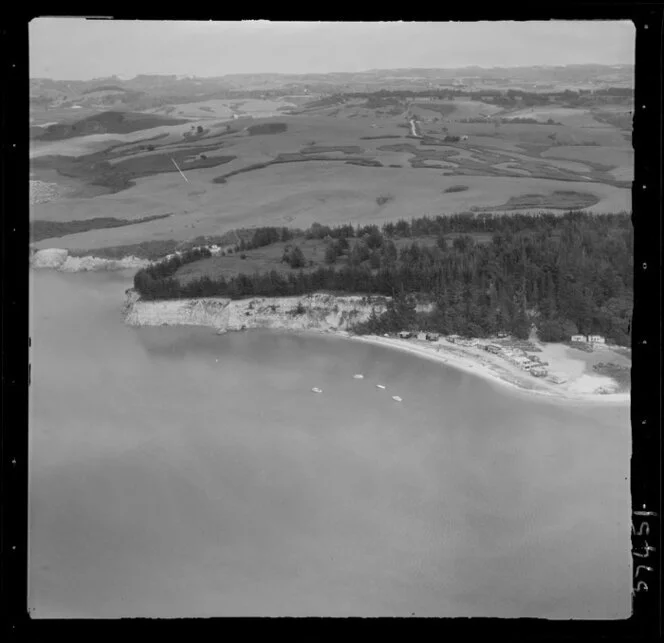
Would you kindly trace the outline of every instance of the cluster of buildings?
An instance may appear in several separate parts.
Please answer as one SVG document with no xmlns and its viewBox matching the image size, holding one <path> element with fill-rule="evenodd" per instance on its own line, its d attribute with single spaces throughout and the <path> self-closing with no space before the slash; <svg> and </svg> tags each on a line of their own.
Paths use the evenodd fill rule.
<svg viewBox="0 0 664 643">
<path fill-rule="evenodd" d="M 604 337 L 600 335 L 582 335 L 572 335 L 570 339 L 571 342 L 590 344 L 598 344 L 603 345 L 607 342 Z"/>
<path fill-rule="evenodd" d="M 466 339 L 457 335 L 453 335 L 446 338 L 450 342 L 461 346 L 472 347 L 478 347 L 488 352 L 501 357 L 510 363 L 528 372 L 535 377 L 544 377 L 548 375 L 548 370 L 545 368 L 549 363 L 541 361 L 536 355 L 531 356 L 521 349 L 513 348 L 493 343 L 488 343 L 478 339 Z M 498 337 L 504 337 L 505 333 L 501 333 Z"/>
<path fill-rule="evenodd" d="M 540 359 L 536 354 L 529 354 L 521 349 L 479 339 L 466 338 L 459 335 L 451 335 L 442 337 L 439 333 L 421 331 L 417 332 L 409 331 L 400 331 L 397 336 L 402 339 L 417 339 L 421 341 L 437 342 L 443 339 L 459 346 L 482 349 L 489 353 L 499 356 L 511 364 L 525 371 L 538 378 L 545 377 L 554 384 L 562 384 L 567 381 L 567 377 L 557 373 L 550 373 L 548 367 L 549 363 Z M 605 338 L 598 335 L 574 335 L 571 340 L 591 344 L 605 344 Z M 499 333 L 497 338 L 502 339 L 508 337 L 508 333 Z"/>
<path fill-rule="evenodd" d="M 557 384 L 562 384 L 567 381 L 567 377 L 558 373 L 550 373 L 548 367 L 549 363 L 540 359 L 536 354 L 529 354 L 521 349 L 479 339 L 466 338 L 459 335 L 442 336 L 438 333 L 421 331 L 417 332 L 403 330 L 397 334 L 400 339 L 417 339 L 421 341 L 437 342 L 443 339 L 459 346 L 474 348 L 481 348 L 487 352 L 498 356 L 510 363 L 538 378 L 547 377 L 548 381 Z M 580 341 L 601 344 L 605 343 L 605 338 L 595 335 L 587 336 L 577 335 L 571 341 Z M 508 333 L 499 333 L 497 337 L 503 339 L 508 337 Z M 578 336 L 581 340 L 574 340 Z"/>
<path fill-rule="evenodd" d="M 439 340 L 440 334 L 438 333 L 421 331 L 416 333 L 409 331 L 402 331 L 398 333 L 400 339 L 404 339 L 415 338 L 422 341 L 430 341 L 434 342 Z"/>
</svg>

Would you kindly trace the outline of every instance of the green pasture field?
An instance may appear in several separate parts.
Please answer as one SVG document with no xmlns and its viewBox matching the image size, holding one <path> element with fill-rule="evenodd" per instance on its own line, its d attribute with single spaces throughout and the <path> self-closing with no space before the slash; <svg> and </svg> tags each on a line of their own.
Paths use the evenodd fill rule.
<svg viewBox="0 0 664 643">
<path fill-rule="evenodd" d="M 37 247 L 97 248 L 171 239 L 182 241 L 201 235 L 218 235 L 238 227 L 265 225 L 306 227 L 315 221 L 326 224 L 355 223 L 379 223 L 404 217 L 453 213 L 478 208 L 536 207 L 555 211 L 572 203 L 594 211 L 629 211 L 631 198 L 628 170 L 634 154 L 618 127 L 597 120 L 595 127 L 583 127 L 589 110 L 540 112 L 537 118 L 546 116 L 570 125 L 462 123 L 457 119 L 501 112 L 494 106 L 473 101 L 457 100 L 418 106 L 447 121 L 419 125 L 425 135 L 441 141 L 445 134 L 469 136 L 464 142 L 427 144 L 411 136 L 404 115 L 389 114 L 393 106 L 366 107 L 366 101 L 325 106 L 296 115 L 283 114 L 262 118 L 251 118 L 245 114 L 259 114 L 280 106 L 279 101 L 227 101 L 223 104 L 245 112 L 244 117 L 228 122 L 219 119 L 211 101 L 188 106 L 198 111 L 200 120 L 128 134 L 96 135 L 53 142 L 34 150 L 31 169 L 36 179 L 78 187 L 77 195 L 31 206 L 31 219 L 59 222 L 100 218 L 113 218 L 134 221 L 145 217 L 175 213 L 167 218 L 100 230 L 90 230 L 36 243 Z M 184 139 L 192 124 L 204 128 L 203 134 Z M 375 199 L 389 193 L 391 200 L 379 206 Z M 174 158 L 186 176 L 180 176 L 170 159 Z M 461 183 L 468 189 L 461 191 L 445 191 Z M 569 192 L 585 195 L 570 200 Z"/>
</svg>

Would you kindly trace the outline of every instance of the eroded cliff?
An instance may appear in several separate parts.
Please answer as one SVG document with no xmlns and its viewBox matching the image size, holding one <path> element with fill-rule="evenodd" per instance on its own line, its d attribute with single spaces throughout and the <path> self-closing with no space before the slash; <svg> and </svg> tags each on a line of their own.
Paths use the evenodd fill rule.
<svg viewBox="0 0 664 643">
<path fill-rule="evenodd" d="M 334 331 L 347 330 L 358 322 L 366 321 L 374 309 L 378 315 L 385 310 L 388 297 L 340 296 L 318 293 L 297 297 L 269 298 L 260 297 L 238 300 L 216 298 L 152 301 L 142 301 L 134 290 L 129 289 L 123 310 L 126 323 L 133 326 L 190 325 L 212 327 L 221 332 L 261 328 L 273 329 Z M 427 310 L 428 306 L 420 306 L 419 310 Z"/>
</svg>

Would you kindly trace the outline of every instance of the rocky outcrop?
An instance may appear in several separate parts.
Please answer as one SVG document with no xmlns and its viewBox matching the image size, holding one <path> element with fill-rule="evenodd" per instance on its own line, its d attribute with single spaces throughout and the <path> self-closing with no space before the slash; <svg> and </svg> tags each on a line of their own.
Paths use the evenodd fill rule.
<svg viewBox="0 0 664 643">
<path fill-rule="evenodd" d="M 120 259 L 111 259 L 96 257 L 92 255 L 80 257 L 69 255 L 69 251 L 65 249 L 52 248 L 34 251 L 30 257 L 31 265 L 35 268 L 47 268 L 54 269 L 64 272 L 78 272 L 87 271 L 110 270 L 140 269 L 150 264 L 148 260 L 140 259 L 136 257 L 124 257 Z"/>
<path fill-rule="evenodd" d="M 378 315 L 385 310 L 388 297 L 339 296 L 317 293 L 299 297 L 267 298 L 258 297 L 249 299 L 235 300 L 220 298 L 207 298 L 183 300 L 142 301 L 133 290 L 129 289 L 123 309 L 126 323 L 133 326 L 189 325 L 213 327 L 221 332 L 261 328 L 271 329 L 332 331 L 347 330 L 356 323 L 366 321 L 374 309 Z M 428 306 L 421 306 L 419 310 L 427 310 Z"/>
<path fill-rule="evenodd" d="M 39 250 L 31 254 L 30 259 L 31 265 L 35 268 L 43 268 L 60 269 L 64 263 L 68 256 L 68 251 L 65 249 L 50 248 L 50 249 Z"/>
</svg>

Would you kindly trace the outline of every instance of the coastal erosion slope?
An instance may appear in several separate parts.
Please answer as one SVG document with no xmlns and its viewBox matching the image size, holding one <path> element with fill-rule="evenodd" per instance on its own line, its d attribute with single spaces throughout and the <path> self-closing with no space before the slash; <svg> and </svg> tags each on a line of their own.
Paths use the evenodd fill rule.
<svg viewBox="0 0 664 643">
<path fill-rule="evenodd" d="M 333 331 L 345 331 L 358 322 L 366 321 L 374 309 L 378 315 L 385 311 L 386 301 L 383 297 L 337 296 L 320 293 L 298 297 L 268 298 L 258 298 L 235 300 L 220 298 L 210 298 L 155 301 L 142 301 L 135 291 L 129 289 L 123 310 L 127 324 L 134 326 L 191 325 L 212 327 L 222 332 L 260 328 L 267 329 Z M 427 306 L 420 306 L 421 311 L 429 310 Z"/>
</svg>

